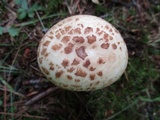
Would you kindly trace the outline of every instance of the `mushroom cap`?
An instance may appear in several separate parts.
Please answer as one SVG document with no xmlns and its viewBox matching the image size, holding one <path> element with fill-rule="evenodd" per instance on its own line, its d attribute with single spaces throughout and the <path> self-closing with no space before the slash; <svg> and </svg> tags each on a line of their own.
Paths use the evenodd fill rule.
<svg viewBox="0 0 160 120">
<path fill-rule="evenodd" d="M 128 60 L 128 54 L 126 45 L 118 30 L 106 21 L 98 17 L 90 15 L 74 15 L 76 16 L 69 17 L 61 21 L 52 27 L 44 36 L 40 42 L 38 49 L 38 63 L 40 68 L 43 73 L 47 78 L 49 80 L 56 85 L 62 88 L 75 91 L 88 91 L 100 89 L 105 87 L 111 84 L 120 78 L 126 68 Z"/>
</svg>

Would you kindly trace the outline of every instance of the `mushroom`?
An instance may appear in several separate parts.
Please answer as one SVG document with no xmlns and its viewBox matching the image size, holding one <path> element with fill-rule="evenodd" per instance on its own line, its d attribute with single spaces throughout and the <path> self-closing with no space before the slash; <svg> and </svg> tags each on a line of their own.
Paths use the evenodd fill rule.
<svg viewBox="0 0 160 120">
<path fill-rule="evenodd" d="M 61 21 L 55 25 L 45 34 L 40 42 L 38 49 L 38 58 L 37 56 L 39 66 L 42 72 L 47 78 L 49 80 L 56 85 L 60 87 L 68 90 L 79 91 L 88 91 L 100 89 L 110 85 L 119 79 L 125 70 L 127 65 L 128 59 L 128 54 L 126 45 L 118 30 L 106 21 L 98 17 L 90 15 L 76 15 L 67 18 Z"/>
</svg>

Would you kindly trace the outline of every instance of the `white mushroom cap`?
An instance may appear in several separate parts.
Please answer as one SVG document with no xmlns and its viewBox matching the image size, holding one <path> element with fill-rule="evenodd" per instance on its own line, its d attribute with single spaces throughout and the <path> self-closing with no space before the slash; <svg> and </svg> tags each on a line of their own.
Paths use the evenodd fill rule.
<svg viewBox="0 0 160 120">
<path fill-rule="evenodd" d="M 44 36 L 41 41 L 39 45 L 38 52 L 38 63 L 41 70 L 48 79 L 56 85 L 62 88 L 70 90 L 79 91 L 88 91 L 93 90 L 100 89 L 109 85 L 119 79 L 125 70 L 127 65 L 128 59 L 128 54 L 125 42 L 116 28 L 106 21 L 100 18 L 94 16 L 88 15 L 78 15 L 69 17 L 61 21 L 52 27 Z"/>
</svg>

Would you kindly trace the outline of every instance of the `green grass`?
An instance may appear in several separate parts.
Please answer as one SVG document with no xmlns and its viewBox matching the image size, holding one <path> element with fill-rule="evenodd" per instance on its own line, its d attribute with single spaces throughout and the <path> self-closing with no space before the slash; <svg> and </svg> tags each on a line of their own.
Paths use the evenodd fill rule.
<svg viewBox="0 0 160 120">
<path fill-rule="evenodd" d="M 78 2 L 79 8 L 73 8 L 77 3 L 73 1 L 61 0 L 57 1 L 56 0 L 50 1 L 40 1 L 36 3 L 31 3 L 29 4 L 25 2 L 19 3 L 21 1 L 17 0 L 16 6 L 10 6 L 11 4 L 2 0 L 0 6 L 0 14 L 2 13 L 0 20 L 0 79 L 0 119 L 10 119 L 14 120 L 19 119 L 28 120 L 43 119 L 66 120 L 145 120 L 160 120 L 160 87 L 159 89 L 160 81 L 159 82 L 160 74 L 160 62 L 159 36 L 160 31 L 159 30 L 160 26 L 157 22 L 159 19 L 159 5 L 151 2 L 148 9 L 141 6 L 141 14 L 147 14 L 141 19 L 135 7 L 126 8 L 121 4 L 107 4 L 110 2 L 107 2 L 102 5 L 96 5 L 88 1 L 82 1 Z M 40 99 L 31 105 L 27 106 L 24 104 L 35 96 L 46 91 L 49 87 L 56 87 L 46 80 L 42 73 L 40 71 L 36 60 L 38 44 L 43 35 L 43 28 L 47 29 L 65 17 L 70 16 L 68 8 L 72 8 L 75 13 L 72 14 L 80 14 L 79 7 L 84 13 L 100 16 L 110 22 L 119 30 L 127 44 L 129 55 L 129 60 L 127 68 L 125 72 L 119 80 L 113 84 L 100 90 L 88 92 L 73 92 L 65 90 L 57 90 L 42 99 Z M 11 13 L 10 10 L 14 12 L 17 16 L 13 22 L 9 21 Z M 33 83 L 37 80 L 42 80 L 42 82 Z M 26 12 L 25 15 L 22 14 L 21 9 Z M 36 12 L 38 13 L 39 17 L 37 16 Z"/>
</svg>

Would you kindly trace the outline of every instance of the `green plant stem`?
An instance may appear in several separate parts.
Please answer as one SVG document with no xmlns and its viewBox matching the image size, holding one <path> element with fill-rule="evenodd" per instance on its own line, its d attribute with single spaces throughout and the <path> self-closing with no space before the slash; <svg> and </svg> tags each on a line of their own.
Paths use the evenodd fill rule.
<svg viewBox="0 0 160 120">
<path fill-rule="evenodd" d="M 34 20 L 22 23 L 19 24 L 15 24 L 15 27 L 23 27 L 29 25 L 36 24 L 34 23 L 39 22 L 39 19 L 35 19 L 37 20 Z M 67 14 L 65 13 L 57 13 L 59 14 L 55 14 L 47 16 L 46 15 L 42 17 L 41 16 L 41 20 L 49 19 L 50 18 L 58 16 L 65 16 Z"/>
</svg>

